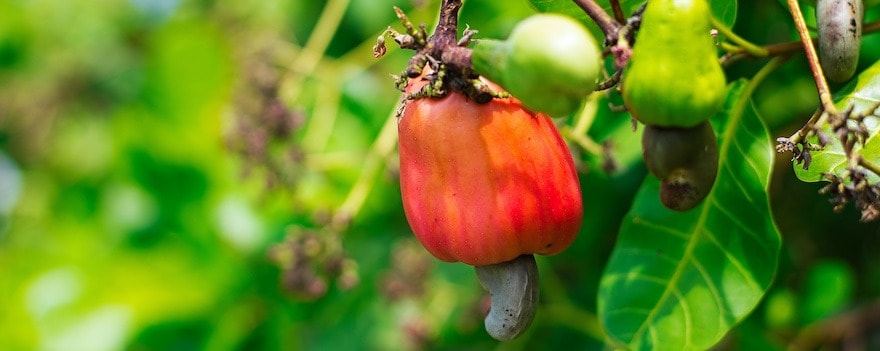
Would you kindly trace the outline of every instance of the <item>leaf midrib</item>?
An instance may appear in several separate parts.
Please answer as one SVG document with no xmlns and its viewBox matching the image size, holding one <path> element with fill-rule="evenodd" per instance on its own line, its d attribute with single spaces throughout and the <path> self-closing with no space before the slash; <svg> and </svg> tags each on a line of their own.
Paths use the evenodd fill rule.
<svg viewBox="0 0 880 351">
<path fill-rule="evenodd" d="M 692 255 L 697 243 L 697 236 L 701 234 L 698 229 L 703 227 L 708 217 L 710 207 L 715 198 L 716 188 L 713 189 L 702 206 L 699 218 L 691 234 L 692 236 L 672 276 L 670 277 L 669 282 L 660 298 L 643 323 L 632 336 L 632 340 L 638 340 L 645 331 L 648 326 L 653 324 L 653 321 L 661 306 L 665 305 L 673 289 L 677 285 L 687 261 Z M 749 100 L 751 88 L 746 91 L 734 105 L 729 116 L 727 123 L 725 127 L 724 138 L 719 151 L 719 155 L 726 155 L 733 141 L 733 137 L 739 125 L 745 106 Z M 692 326 L 686 324 L 685 333 L 685 348 L 689 347 L 691 340 L 690 335 Z"/>
</svg>

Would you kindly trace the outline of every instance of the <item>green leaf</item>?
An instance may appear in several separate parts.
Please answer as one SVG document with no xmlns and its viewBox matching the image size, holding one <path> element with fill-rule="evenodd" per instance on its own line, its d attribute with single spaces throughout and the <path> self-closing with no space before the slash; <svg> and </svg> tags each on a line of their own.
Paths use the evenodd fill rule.
<svg viewBox="0 0 880 351">
<path fill-rule="evenodd" d="M 880 60 L 863 71 L 851 82 L 835 95 L 835 102 L 838 109 L 844 111 L 852 107 L 853 113 L 865 115 L 875 108 L 880 101 Z M 835 136 L 829 124 L 821 126 L 821 132 L 825 134 L 830 142 L 823 150 L 811 152 L 812 160 L 809 168 L 805 170 L 802 164 L 794 163 L 793 165 L 796 176 L 804 182 L 817 182 L 823 179 L 823 174 L 830 173 L 840 176 L 847 168 L 847 159 L 840 142 Z M 862 157 L 873 162 L 880 162 L 880 138 L 876 138 L 880 130 L 880 121 L 875 117 L 863 119 L 869 133 L 864 146 L 858 145 L 853 149 L 861 153 Z M 872 183 L 880 180 L 877 175 L 869 173 L 869 179 Z M 813 144 L 818 144 L 818 139 L 815 135 L 806 140 Z"/>
<path fill-rule="evenodd" d="M 710 3 L 714 17 L 723 23 L 728 27 L 732 28 L 735 23 L 737 12 L 737 0 L 711 0 Z"/>
<path fill-rule="evenodd" d="M 768 132 L 750 102 L 745 81 L 740 80 L 730 85 L 724 109 L 711 119 L 719 141 L 719 173 L 714 188 L 701 205 L 688 212 L 674 212 L 663 207 L 659 199 L 659 181 L 650 176 L 646 179 L 622 225 L 618 240 L 600 284 L 598 308 L 601 320 L 610 337 L 632 349 L 677 350 L 705 349 L 716 343 L 735 325 L 750 313 L 765 293 L 774 277 L 781 240 L 772 218 L 767 191 L 773 160 L 773 150 Z"/>
</svg>

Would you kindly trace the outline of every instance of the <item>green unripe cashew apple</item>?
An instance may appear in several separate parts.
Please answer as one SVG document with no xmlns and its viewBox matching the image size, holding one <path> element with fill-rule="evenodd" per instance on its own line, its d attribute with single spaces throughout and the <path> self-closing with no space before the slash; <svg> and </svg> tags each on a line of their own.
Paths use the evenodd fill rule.
<svg viewBox="0 0 880 351">
<path fill-rule="evenodd" d="M 718 149 L 715 135 L 708 120 L 696 126 L 687 128 L 670 127 L 646 126 L 642 137 L 643 158 L 649 171 L 661 181 L 660 198 L 664 206 L 670 209 L 678 211 L 687 211 L 697 206 L 710 192 L 714 184 L 718 168 Z"/>
<path fill-rule="evenodd" d="M 822 68 L 826 76 L 833 81 L 842 82 L 848 80 L 854 75 L 858 62 L 861 43 L 863 12 L 863 5 L 861 0 L 818 0 L 816 4 L 816 12 L 818 39 L 819 57 Z"/>
<path fill-rule="evenodd" d="M 602 56 L 596 41 L 582 24 L 567 16 L 547 13 L 532 15 L 516 25 L 507 40 L 480 39 L 474 43 L 472 59 L 474 70 L 481 75 L 493 81 L 518 99 L 530 110 L 547 113 L 551 116 L 564 116 L 569 115 L 577 110 L 586 96 L 595 90 L 601 73 Z"/>
<path fill-rule="evenodd" d="M 624 74 L 621 88 L 624 102 L 633 117 L 647 125 L 670 127 L 693 127 L 706 120 L 720 109 L 725 97 L 725 77 L 719 62 L 714 41 L 710 34 L 711 10 L 706 0 L 650 0 L 643 14 L 641 26 Z"/>
</svg>

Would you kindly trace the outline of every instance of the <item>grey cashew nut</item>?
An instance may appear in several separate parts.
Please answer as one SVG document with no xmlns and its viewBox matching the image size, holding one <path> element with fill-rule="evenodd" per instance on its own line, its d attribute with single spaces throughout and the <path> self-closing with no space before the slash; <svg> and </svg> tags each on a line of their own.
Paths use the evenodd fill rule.
<svg viewBox="0 0 880 351">
<path fill-rule="evenodd" d="M 818 0 L 816 4 L 816 13 L 820 64 L 827 78 L 839 82 L 845 81 L 853 76 L 857 67 L 861 43 L 863 14 L 863 7 L 862 0 Z"/>
<path fill-rule="evenodd" d="M 522 255 L 511 261 L 490 265 L 476 266 L 475 270 L 484 288 L 491 294 L 491 306 L 484 322 L 487 332 L 494 338 L 500 340 L 511 340 L 522 334 L 530 325 L 534 318 L 537 306 L 539 289 L 537 265 L 533 255 Z"/>
</svg>

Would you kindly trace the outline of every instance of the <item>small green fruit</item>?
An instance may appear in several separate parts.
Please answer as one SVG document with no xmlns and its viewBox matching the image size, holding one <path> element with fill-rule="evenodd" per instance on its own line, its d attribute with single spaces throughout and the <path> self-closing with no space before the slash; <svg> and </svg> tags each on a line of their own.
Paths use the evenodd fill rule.
<svg viewBox="0 0 880 351">
<path fill-rule="evenodd" d="M 642 22 L 632 54 L 625 69 L 622 85 L 623 99 L 632 116 L 645 124 L 669 127 L 693 127 L 706 120 L 719 110 L 725 98 L 725 77 L 717 57 L 716 47 L 710 33 L 711 10 L 706 0 L 650 0 L 643 14 Z"/>
<path fill-rule="evenodd" d="M 861 44 L 863 11 L 863 5 L 861 0 L 817 0 L 816 9 L 819 55 L 821 65 L 826 77 L 834 81 L 841 82 L 848 80 L 854 75 L 858 62 Z"/>
<path fill-rule="evenodd" d="M 660 197 L 662 202 L 667 208 L 678 211 L 687 211 L 698 205 L 706 197 L 713 187 L 717 172 L 719 155 L 715 135 L 708 120 L 697 126 L 688 128 L 646 126 L 642 140 L 643 158 L 649 171 L 661 181 Z"/>
<path fill-rule="evenodd" d="M 586 96 L 596 89 L 601 72 L 602 55 L 595 40 L 582 24 L 569 17 L 558 14 L 538 14 L 529 17 L 517 24 L 507 40 L 503 41 L 487 39 L 478 40 L 473 47 L 473 65 L 476 72 L 495 82 L 521 101 L 529 109 L 546 113 L 552 116 L 563 116 L 571 114 L 577 110 Z"/>
</svg>

